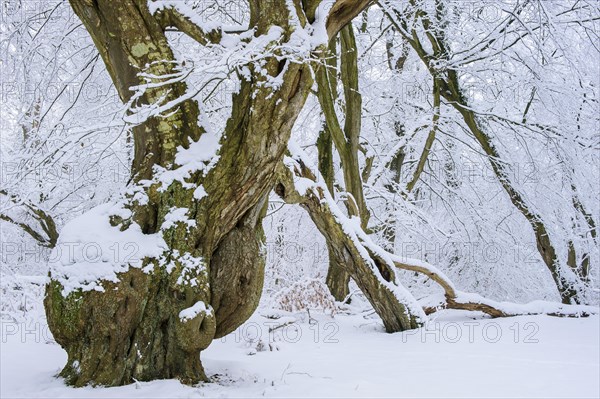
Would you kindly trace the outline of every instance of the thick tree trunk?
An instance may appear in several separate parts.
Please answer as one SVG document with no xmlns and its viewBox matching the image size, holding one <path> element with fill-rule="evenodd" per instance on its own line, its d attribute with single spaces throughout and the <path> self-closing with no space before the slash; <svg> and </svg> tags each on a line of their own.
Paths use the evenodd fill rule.
<svg viewBox="0 0 600 399">
<path fill-rule="evenodd" d="M 132 174 L 136 193 L 125 205 L 132 215 L 128 218 L 112 217 L 111 222 L 123 230 L 136 223 L 145 234 L 161 234 L 168 247 L 159 259 L 144 259 L 145 272 L 132 267 L 118 275 L 119 282 L 101 281 L 104 292 L 76 290 L 63 294 L 62 278 L 69 278 L 69 267 L 52 273 L 45 300 L 49 326 L 59 344 L 67 351 L 69 359 L 61 374 L 69 384 L 79 386 L 89 384 L 120 385 L 139 380 L 178 378 L 189 384 L 206 379 L 199 357 L 200 351 L 208 346 L 213 338 L 225 335 L 245 321 L 257 306 L 262 287 L 264 263 L 262 221 L 267 196 L 275 183 L 275 169 L 281 162 L 294 123 L 306 99 L 312 80 L 308 66 L 271 57 L 265 57 L 259 71 L 249 64 L 250 77 L 242 78 L 241 89 L 233 97 L 233 110 L 220 144 L 219 161 L 209 172 L 193 171 L 184 181 L 161 182 L 163 172 L 177 170 L 175 156 L 179 147 L 186 148 L 205 134 L 198 124 L 198 104 L 191 99 L 165 111 L 165 116 L 153 116 L 133 129 L 135 152 Z M 123 102 L 128 102 L 133 94 L 128 88 L 144 83 L 138 75 L 141 70 L 158 77 L 176 72 L 176 61 L 165 37 L 163 19 L 170 21 L 167 9 L 152 16 L 145 0 L 110 1 L 71 0 L 73 8 L 88 30 L 100 52 Z M 265 34 L 274 24 L 283 28 L 282 41 L 288 40 L 291 33 L 289 11 L 286 2 L 252 1 L 252 20 L 256 35 Z M 136 106 L 177 101 L 187 90 L 185 83 L 178 82 L 147 89 L 136 101 Z M 191 223 L 163 224 L 172 208 L 184 208 Z M 264 84 L 267 77 L 282 76 L 282 85 L 275 89 Z M 179 312 L 193 307 L 198 310 L 193 317 L 181 320 Z M 207 195 L 197 199 L 193 193 L 201 186 Z"/>
<path fill-rule="evenodd" d="M 106 292 L 89 291 L 69 294 L 66 298 L 62 296 L 60 284 L 54 281 L 48 286 L 45 304 L 49 326 L 55 339 L 68 353 L 67 363 L 60 374 L 69 385 L 80 386 L 90 384 L 111 386 L 155 379 L 178 378 L 185 383 L 194 383 L 206 378 L 200 361 L 199 352 L 210 344 L 215 333 L 216 324 L 214 314 L 204 313 L 189 321 L 181 321 L 177 316 L 182 309 L 192 305 L 196 299 L 205 300 L 203 293 L 182 292 L 176 283 L 177 274 L 155 273 L 147 274 L 137 268 L 119 276 L 119 283 L 103 283 Z"/>
</svg>

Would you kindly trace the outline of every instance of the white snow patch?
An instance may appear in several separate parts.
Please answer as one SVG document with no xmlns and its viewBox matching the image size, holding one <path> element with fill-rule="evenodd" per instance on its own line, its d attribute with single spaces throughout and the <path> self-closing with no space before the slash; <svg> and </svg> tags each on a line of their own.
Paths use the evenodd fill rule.
<svg viewBox="0 0 600 399">
<path fill-rule="evenodd" d="M 161 230 L 165 230 L 170 228 L 177 223 L 185 223 L 189 227 L 196 227 L 196 221 L 191 219 L 187 215 L 189 208 L 180 208 L 174 207 L 165 215 L 165 219 L 161 227 Z"/>
<path fill-rule="evenodd" d="M 181 311 L 180 310 L 179 317 L 182 322 L 194 319 L 196 317 L 200 314 L 206 314 L 204 313 L 212 314 L 212 309 L 209 304 L 208 306 L 202 301 L 198 301 L 192 306 Z"/>
<path fill-rule="evenodd" d="M 155 13 L 166 8 L 173 8 L 187 18 L 199 28 L 205 32 L 209 32 L 220 28 L 221 24 L 217 21 L 207 21 L 200 15 L 194 11 L 195 10 L 182 1 L 164 0 L 156 0 L 154 1 L 150 0 L 148 3 L 148 7 L 151 14 Z"/>
<path fill-rule="evenodd" d="M 208 195 L 205 190 L 203 186 L 204 185 L 199 185 L 194 192 L 193 197 L 198 200 L 200 200 Z"/>
<path fill-rule="evenodd" d="M 183 268 L 179 277 L 178 276 L 177 284 L 181 285 L 185 284 L 194 287 L 198 286 L 199 284 L 197 277 L 200 273 L 206 273 L 206 263 L 202 257 L 195 257 L 188 253 L 180 255 L 179 251 L 175 251 L 173 257 L 176 258 Z M 168 272 L 171 272 L 174 265 L 173 263 L 172 266 L 167 267 Z"/>
<path fill-rule="evenodd" d="M 509 397 L 598 398 L 600 394 L 598 379 L 600 372 L 600 319 L 596 316 L 585 318 L 559 318 L 543 316 L 530 316 L 495 319 L 474 319 L 473 312 L 441 311 L 427 327 L 394 334 L 386 334 L 379 320 L 355 316 L 339 315 L 335 317 L 311 313 L 313 323 L 297 321 L 270 333 L 269 329 L 286 324 L 284 319 L 273 320 L 256 314 L 236 331 L 219 340 L 215 340 L 207 350 L 202 351 L 202 363 L 213 382 L 191 387 L 174 380 L 161 380 L 130 385 L 110 388 L 96 387 L 70 388 L 55 374 L 67 362 L 67 354 L 56 344 L 47 344 L 30 332 L 24 340 L 18 330 L 1 343 L 1 372 L 0 397 L 108 398 L 293 397 L 413 397 L 441 398 L 456 397 L 487 398 Z M 258 337 L 267 343 L 267 350 L 255 350 L 253 356 L 248 356 L 249 350 L 259 342 Z M 39 335 L 43 336 L 48 329 L 41 327 Z M 268 348 L 273 342 L 275 350 Z"/>
<path fill-rule="evenodd" d="M 155 172 L 156 180 L 161 183 L 161 191 L 165 191 L 174 181 L 180 181 L 185 188 L 193 188 L 197 186 L 185 182 L 185 179 L 190 178 L 192 173 L 200 171 L 207 173 L 214 167 L 220 158 L 217 154 L 220 147 L 219 141 L 220 135 L 211 131 L 206 131 L 197 142 L 191 142 L 189 148 L 179 147 L 175 159 L 176 164 L 181 166 L 171 170 L 167 170 L 163 168 L 158 168 Z"/>
<path fill-rule="evenodd" d="M 133 223 L 124 231 L 110 224 L 109 217 L 113 215 L 128 216 L 130 212 L 113 203 L 108 203 L 96 207 L 67 223 L 61 231 L 59 239 L 49 258 L 49 265 L 51 277 L 62 284 L 64 297 L 76 289 L 104 291 L 100 283 L 103 280 L 114 282 L 119 282 L 117 274 L 126 272 L 131 267 L 142 267 L 143 258 L 159 258 L 167 246 L 160 234 L 144 234 L 138 225 Z"/>
</svg>

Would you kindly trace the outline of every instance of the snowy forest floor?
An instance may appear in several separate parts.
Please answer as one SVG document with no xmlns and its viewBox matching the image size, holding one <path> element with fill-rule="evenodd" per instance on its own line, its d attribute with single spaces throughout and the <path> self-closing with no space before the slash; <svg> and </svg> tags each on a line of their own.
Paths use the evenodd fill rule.
<svg viewBox="0 0 600 399">
<path fill-rule="evenodd" d="M 600 393 L 599 317 L 572 319 L 538 316 L 490 319 L 471 313 L 448 311 L 439 312 L 424 329 L 386 335 L 379 320 L 367 316 L 338 314 L 333 318 L 323 314 L 290 314 L 263 311 L 258 312 L 237 331 L 213 343 L 202 355 L 203 363 L 212 382 L 195 387 L 185 386 L 174 380 L 135 383 L 119 388 L 68 388 L 55 375 L 66 362 L 66 353 L 56 344 L 43 323 L 26 326 L 4 324 L 2 331 L 1 360 L 1 397 L 66 397 L 89 398 L 116 397 L 146 398 L 187 397 L 523 397 L 598 397 Z"/>
</svg>

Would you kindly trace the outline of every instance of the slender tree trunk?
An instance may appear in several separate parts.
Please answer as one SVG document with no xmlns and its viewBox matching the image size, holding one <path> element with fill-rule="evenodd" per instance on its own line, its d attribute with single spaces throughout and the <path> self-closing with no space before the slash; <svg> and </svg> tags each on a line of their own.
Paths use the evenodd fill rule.
<svg viewBox="0 0 600 399">
<path fill-rule="evenodd" d="M 276 191 L 286 202 L 299 204 L 307 211 L 318 229 L 323 235 L 333 252 L 329 255 L 335 257 L 357 284 L 382 320 L 387 332 L 396 332 L 416 328 L 422 323 L 421 309 L 407 306 L 408 298 L 399 296 L 397 291 L 400 287 L 395 284 L 393 270 L 380 259 L 368 255 L 366 250 L 359 245 L 356 238 L 352 238 L 344 228 L 343 224 L 335 215 L 326 199 L 328 195 L 321 189 L 311 190 L 303 195 L 299 194 L 294 187 L 294 179 L 289 169 L 282 168 Z M 311 181 L 316 181 L 312 172 L 301 163 L 299 167 L 303 169 L 298 174 L 308 177 Z"/>
<path fill-rule="evenodd" d="M 399 76 L 402 72 L 406 61 L 408 57 L 407 44 L 403 43 L 401 53 L 396 57 L 393 51 L 393 46 L 394 30 L 392 27 L 392 36 L 386 37 L 386 49 L 387 61 L 389 69 Z M 384 186 L 391 193 L 396 194 L 401 180 L 402 168 L 406 155 L 404 145 L 396 152 L 387 166 L 391 174 L 391 183 Z M 390 251 L 394 251 L 396 239 L 396 216 L 393 212 L 385 222 L 383 229 L 383 236 L 385 240 L 385 248 Z M 399 140 L 405 135 L 405 127 L 402 120 L 396 120 L 394 123 L 394 129 L 396 136 Z M 393 208 L 395 204 L 390 204 Z"/>
<path fill-rule="evenodd" d="M 561 297 L 562 302 L 566 304 L 575 303 L 581 303 L 582 299 L 573 278 L 567 277 L 567 271 L 562 266 L 552 242 L 540 215 L 533 212 L 519 192 L 512 186 L 511 181 L 499 154 L 492 143 L 490 138 L 481 128 L 473 111 L 466 108 L 464 101 L 458 102 L 456 97 L 446 94 L 447 100 L 452 102 L 463 117 L 467 125 L 487 155 L 493 170 L 512 203 L 528 221 L 533 230 L 538 251 L 541 257 L 551 274 Z M 452 81 L 457 85 L 457 80 L 453 77 Z M 576 277 L 575 273 L 571 273 L 571 277 Z"/>
<path fill-rule="evenodd" d="M 419 11 L 419 16 L 424 28 L 427 32 L 427 37 L 433 50 L 433 55 L 428 54 L 415 31 L 410 36 L 405 33 L 404 37 L 424 63 L 438 83 L 441 96 L 458 111 L 468 128 L 487 156 L 494 172 L 513 205 L 526 219 L 533 231 L 538 251 L 543 261 L 550 272 L 555 283 L 563 303 L 581 303 L 583 300 L 580 281 L 575 273 L 557 257 L 557 253 L 540 215 L 533 211 L 519 192 L 512 184 L 511 178 L 501 157 L 483 123 L 469 105 L 461 87 L 456 70 L 449 69 L 441 73 L 434 69 L 434 60 L 448 59 L 448 47 L 444 33 L 444 27 L 435 25 L 431 21 L 426 13 Z M 435 14 L 439 25 L 443 19 L 444 10 L 443 3 L 438 1 Z M 406 33 L 406 29 L 396 26 L 399 31 Z M 396 19 L 391 17 L 391 22 L 397 25 Z"/>
<path fill-rule="evenodd" d="M 328 189 L 333 197 L 335 192 L 334 186 L 335 180 L 334 172 L 333 143 L 332 134 L 326 120 L 317 140 L 318 158 L 318 165 L 319 171 L 324 179 Z M 327 244 L 329 259 L 329 265 L 326 280 L 326 284 L 334 298 L 340 302 L 346 300 L 349 294 L 349 285 L 350 277 L 342 265 L 338 264 L 338 260 L 331 255 L 334 250 L 328 241 Z M 337 44 L 338 42 L 337 37 L 330 41 L 328 51 L 324 58 L 324 62 L 323 66 L 326 70 L 328 90 L 332 95 L 334 99 L 337 98 L 337 86 L 338 82 L 337 73 L 338 66 L 337 51 Z"/>
<path fill-rule="evenodd" d="M 346 271 L 344 267 L 338 263 L 338 259 L 333 256 L 334 250 L 331 246 L 331 242 L 327 242 L 327 246 L 329 257 L 329 264 L 326 279 L 326 283 L 331 293 L 336 300 L 341 302 L 348 299 L 349 289 L 350 276 Z M 319 161 L 319 171 L 323 177 L 330 193 L 334 194 L 334 180 L 333 157 L 333 143 L 331 138 L 331 134 L 325 125 L 317 140 L 317 144 Z"/>
<path fill-rule="evenodd" d="M 362 227 L 366 230 L 370 216 L 364 196 L 362 176 L 358 157 L 362 110 L 362 99 L 358 86 L 358 54 L 353 27 L 350 23 L 340 31 L 341 41 L 340 68 L 345 101 L 345 121 L 343 129 L 340 125 L 335 110 L 335 100 L 337 96 L 337 75 L 331 61 L 325 63 L 327 69 L 321 67 L 317 74 L 318 90 L 318 96 L 326 119 L 326 131 L 335 145 L 341 160 L 343 170 L 347 209 L 350 215 L 360 217 Z M 346 260 L 338 255 L 328 242 L 329 258 L 330 262 L 326 282 L 333 296 L 339 301 L 345 300 L 349 293 L 348 285 L 351 278 L 343 265 Z M 333 59 L 335 47 L 330 49 L 329 60 Z"/>
<path fill-rule="evenodd" d="M 588 282 L 589 278 L 590 258 L 589 253 L 583 253 L 580 258 L 578 256 L 573 241 L 569 241 L 568 246 L 568 258 L 567 262 L 568 266 L 578 274 L 584 282 Z M 576 187 L 573 183 L 571 186 L 572 190 L 572 200 L 574 208 L 579 212 L 580 216 L 584 220 L 588 230 L 593 242 L 596 243 L 597 231 L 596 224 L 591 214 L 587 212 L 587 211 L 578 197 Z"/>
<path fill-rule="evenodd" d="M 344 180 L 346 191 L 352 195 L 350 203 L 355 202 L 351 207 L 357 207 L 351 215 L 360 217 L 362 229 L 367 229 L 370 217 L 363 191 L 363 184 L 359 160 L 360 137 L 362 126 L 362 97 L 359 90 L 358 51 L 352 24 L 345 26 L 340 32 L 341 40 L 341 53 L 340 57 L 341 73 L 345 102 L 345 115 L 344 128 L 345 144 L 343 150 L 341 145 L 338 145 L 344 172 Z"/>
<path fill-rule="evenodd" d="M 392 194 L 397 194 L 397 188 L 401 180 L 402 169 L 405 157 L 406 157 L 405 148 L 401 146 L 392 158 L 387 167 L 391 173 L 391 182 L 384 187 Z M 394 251 L 397 234 L 396 233 L 396 216 L 394 211 L 395 203 L 387 204 L 388 210 L 391 208 L 390 214 L 383 226 L 383 236 L 385 240 L 384 247 L 388 250 L 393 252 Z M 400 140 L 404 133 L 404 127 L 398 120 L 395 124 L 395 134 Z"/>
</svg>

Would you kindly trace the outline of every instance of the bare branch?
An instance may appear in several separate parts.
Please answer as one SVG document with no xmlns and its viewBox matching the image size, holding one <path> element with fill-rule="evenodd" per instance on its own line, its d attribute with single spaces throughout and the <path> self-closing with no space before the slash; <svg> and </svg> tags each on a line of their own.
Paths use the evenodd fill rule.
<svg viewBox="0 0 600 399">
<path fill-rule="evenodd" d="M 49 248 L 54 248 L 57 242 L 59 234 L 53 217 L 41 209 L 30 202 L 21 200 L 17 196 L 8 194 L 5 190 L 0 190 L 0 195 L 4 195 L 13 203 L 24 208 L 29 215 L 38 222 L 44 233 L 45 234 L 40 234 L 36 229 L 24 222 L 18 221 L 12 217 L 4 213 L 0 213 L 0 219 L 10 223 L 19 227 L 43 246 Z"/>
<path fill-rule="evenodd" d="M 332 7 L 329 12 L 326 23 L 327 31 L 329 38 L 332 39 L 343 27 L 349 23 L 361 12 L 371 4 L 372 4 L 373 0 L 338 0 Z"/>
<path fill-rule="evenodd" d="M 183 6 L 178 4 L 178 7 L 173 6 L 157 10 L 156 17 L 163 29 L 173 26 L 177 28 L 180 32 L 184 33 L 202 45 L 206 45 L 210 43 L 216 44 L 220 42 L 223 33 L 220 27 L 209 31 L 208 31 L 192 21 L 191 16 L 186 13 L 182 13 L 179 7 Z"/>
</svg>

